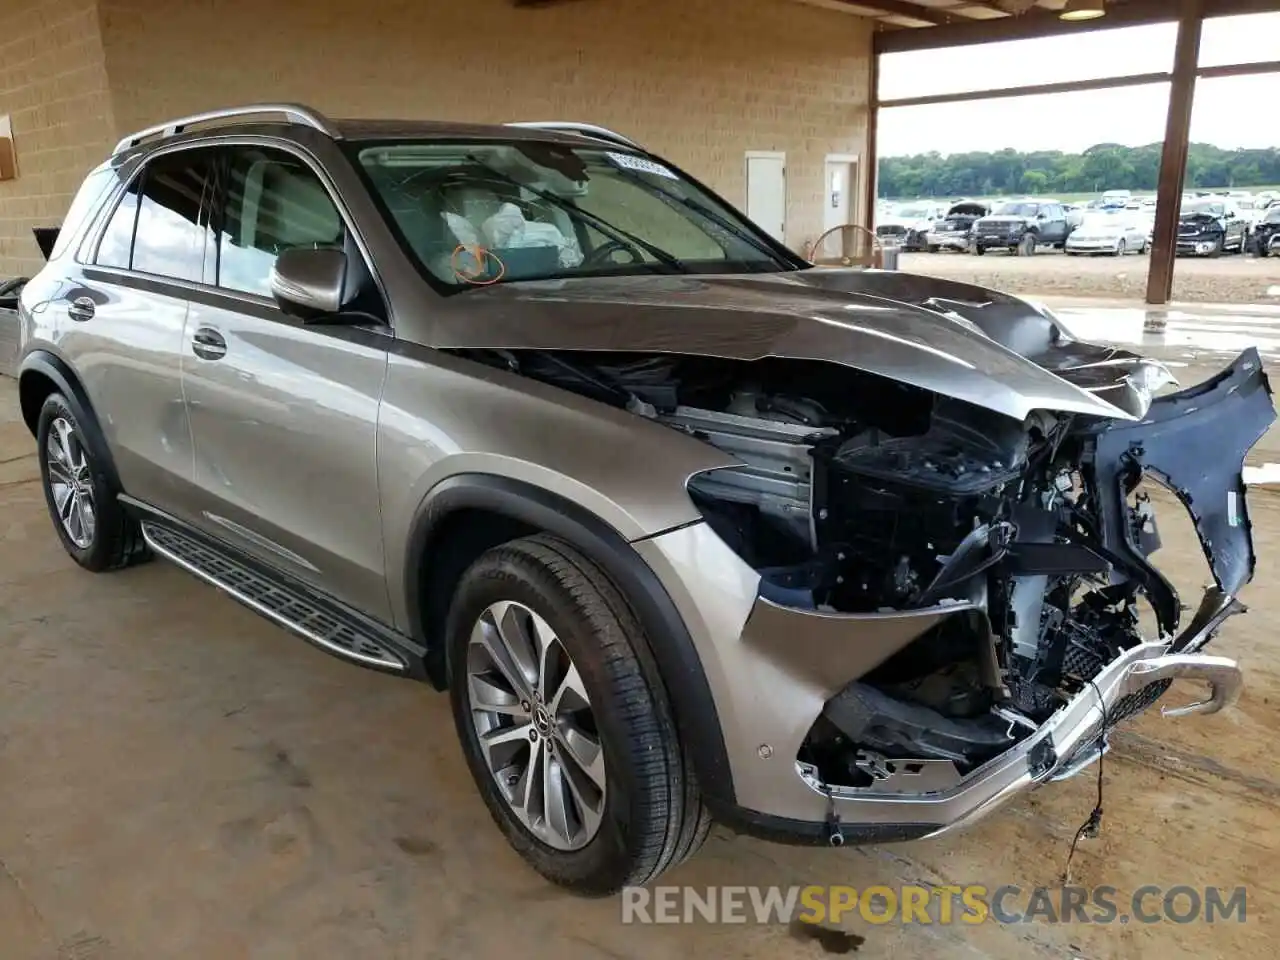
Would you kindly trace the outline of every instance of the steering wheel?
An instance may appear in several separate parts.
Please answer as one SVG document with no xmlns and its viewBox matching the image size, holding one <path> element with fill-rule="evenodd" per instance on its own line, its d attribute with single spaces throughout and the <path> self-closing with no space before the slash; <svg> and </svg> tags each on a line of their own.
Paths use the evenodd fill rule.
<svg viewBox="0 0 1280 960">
<path fill-rule="evenodd" d="M 630 257 L 629 264 L 643 263 L 643 256 L 635 247 L 620 240 L 611 239 L 593 250 L 583 258 L 583 267 L 599 267 L 614 263 L 613 254 L 621 252 L 626 254 Z"/>
</svg>

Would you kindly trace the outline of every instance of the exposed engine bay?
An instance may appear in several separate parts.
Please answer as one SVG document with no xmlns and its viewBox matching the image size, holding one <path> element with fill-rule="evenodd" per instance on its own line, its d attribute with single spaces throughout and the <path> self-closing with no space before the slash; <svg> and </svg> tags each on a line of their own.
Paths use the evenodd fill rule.
<svg viewBox="0 0 1280 960">
<path fill-rule="evenodd" d="M 1140 491 L 1144 475 L 1169 487 L 1191 511 L 1219 586 L 1214 598 L 1231 597 L 1251 575 L 1253 560 L 1238 473 L 1244 454 L 1274 417 L 1267 389 L 1241 389 L 1265 380 L 1247 354 L 1213 381 L 1154 402 L 1145 395 L 1139 422 L 1036 410 L 1024 421 L 878 375 L 815 361 L 776 358 L 748 361 L 681 355 L 505 351 L 488 362 L 614 404 L 719 448 L 741 464 L 693 476 L 687 489 L 711 528 L 761 576 L 760 595 L 779 606 L 832 614 L 873 614 L 955 606 L 965 615 L 946 617 L 829 700 L 797 759 L 817 783 L 848 790 L 893 791 L 897 771 L 932 769 L 943 786 L 1006 751 L 1042 724 L 1122 652 L 1144 641 L 1138 627 L 1143 603 L 1151 609 L 1160 637 L 1173 638 L 1178 630 L 1182 606 L 1173 588 L 1148 560 L 1161 544 L 1151 501 Z M 1110 723 L 1147 707 L 1169 687 L 1166 680 L 1119 707 Z M 1212 455 L 1224 465 L 1210 478 L 1196 459 Z M 1224 439 L 1222 403 L 1234 405 Z"/>
</svg>

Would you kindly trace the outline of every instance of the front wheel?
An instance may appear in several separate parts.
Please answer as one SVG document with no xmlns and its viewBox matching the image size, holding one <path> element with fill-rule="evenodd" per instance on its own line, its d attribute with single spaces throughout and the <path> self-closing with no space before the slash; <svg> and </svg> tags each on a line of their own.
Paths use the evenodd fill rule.
<svg viewBox="0 0 1280 960">
<path fill-rule="evenodd" d="M 643 631 L 623 597 L 595 564 L 569 544 L 548 536 L 533 536 L 489 550 L 464 574 L 451 604 L 446 633 L 453 715 L 469 768 L 492 817 L 515 850 L 547 879 L 586 896 L 607 896 L 627 885 L 643 884 L 692 854 L 706 837 L 710 822 L 682 753 L 664 689 L 653 668 Z"/>
<path fill-rule="evenodd" d="M 1118 243 L 1114 255 L 1117 257 L 1123 257 L 1126 252 L 1126 243 L 1122 238 Z"/>
<path fill-rule="evenodd" d="M 47 397 L 40 411 L 37 427 L 37 437 L 42 485 L 50 515 L 65 550 L 77 564 L 95 573 L 124 567 L 149 557 L 138 524 L 121 508 L 104 465 L 95 456 L 92 450 L 101 448 L 99 438 L 88 433 L 96 427 L 80 421 L 63 394 L 53 393 Z"/>
<path fill-rule="evenodd" d="M 1034 234 L 1028 233 L 1022 237 L 1017 247 L 1017 255 L 1022 256 L 1032 256 L 1036 253 L 1037 245 L 1037 239 Z"/>
</svg>

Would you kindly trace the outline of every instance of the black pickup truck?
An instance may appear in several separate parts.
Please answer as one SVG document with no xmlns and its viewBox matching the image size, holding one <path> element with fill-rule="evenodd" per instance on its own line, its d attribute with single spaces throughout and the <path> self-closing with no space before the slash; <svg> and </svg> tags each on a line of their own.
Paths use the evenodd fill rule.
<svg viewBox="0 0 1280 960">
<path fill-rule="evenodd" d="M 1033 255 L 1041 246 L 1062 247 L 1070 230 L 1063 205 L 1053 201 L 1020 200 L 1003 202 L 989 215 L 978 220 L 973 224 L 972 247 L 975 253 L 982 255 L 990 249 L 1004 249 L 1019 255 Z"/>
</svg>

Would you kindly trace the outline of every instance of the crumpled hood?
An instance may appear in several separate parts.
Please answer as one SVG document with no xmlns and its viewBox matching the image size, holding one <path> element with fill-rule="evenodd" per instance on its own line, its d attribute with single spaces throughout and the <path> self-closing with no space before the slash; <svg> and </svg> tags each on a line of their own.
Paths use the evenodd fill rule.
<svg viewBox="0 0 1280 960">
<path fill-rule="evenodd" d="M 791 274 L 583 278 L 499 284 L 459 294 L 438 316 L 431 345 L 447 348 L 529 349 L 679 353 L 751 360 L 772 356 L 833 362 L 967 401 L 1021 420 L 1037 409 L 1128 419 L 1133 416 L 1026 359 L 959 315 L 893 299 L 887 290 L 856 290 L 857 279 L 875 274 L 814 269 Z M 1025 315 L 1033 312 L 1020 300 L 984 290 Z M 930 279 L 902 274 L 879 274 L 928 285 Z"/>
</svg>

